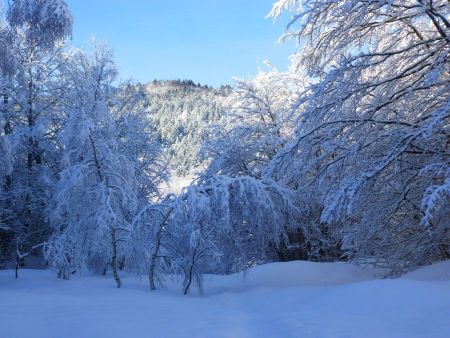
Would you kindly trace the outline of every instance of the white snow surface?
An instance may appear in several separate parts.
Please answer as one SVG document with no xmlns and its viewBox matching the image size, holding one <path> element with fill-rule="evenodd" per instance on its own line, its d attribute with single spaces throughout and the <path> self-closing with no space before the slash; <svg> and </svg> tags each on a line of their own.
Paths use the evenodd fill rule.
<svg viewBox="0 0 450 338">
<path fill-rule="evenodd" d="M 315 263 L 298 261 L 286 263 L 274 263 L 253 268 L 245 274 L 226 276 L 206 276 L 203 296 L 194 292 L 187 296 L 181 295 L 179 288 L 173 284 L 166 289 L 150 293 L 145 277 L 140 280 L 132 276 L 123 276 L 124 286 L 120 289 L 116 289 L 111 276 L 84 275 L 68 281 L 57 279 L 50 270 L 21 270 L 19 280 L 14 280 L 13 270 L 0 271 L 0 338 L 69 338 L 200 337 L 273 337 L 278 338 L 297 337 L 301 338 L 340 337 L 408 338 L 421 337 L 450 338 L 450 261 L 423 268 L 397 279 L 378 279 L 374 271 L 362 270 L 352 265 L 343 263 Z"/>
</svg>

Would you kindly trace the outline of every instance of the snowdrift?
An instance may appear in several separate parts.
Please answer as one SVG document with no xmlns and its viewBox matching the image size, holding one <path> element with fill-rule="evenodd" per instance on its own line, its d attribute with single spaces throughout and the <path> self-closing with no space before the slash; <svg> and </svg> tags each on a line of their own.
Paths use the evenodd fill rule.
<svg viewBox="0 0 450 338">
<path fill-rule="evenodd" d="M 398 279 L 376 279 L 375 271 L 363 270 L 347 263 L 322 263 L 302 262 L 274 263 L 256 267 L 244 274 L 205 277 L 205 292 L 203 296 L 194 293 L 186 297 L 181 295 L 177 286 L 169 285 L 168 289 L 150 292 L 145 278 L 139 280 L 131 276 L 125 276 L 123 289 L 116 289 L 111 276 L 100 277 L 92 275 L 77 277 L 69 281 L 59 280 L 48 270 L 23 270 L 19 280 L 14 280 L 12 271 L 0 271 L 0 337 L 10 338 L 23 337 L 49 338 L 154 337 L 302 337 L 377 337 L 421 337 L 450 338 L 450 260 L 417 270 Z"/>
</svg>

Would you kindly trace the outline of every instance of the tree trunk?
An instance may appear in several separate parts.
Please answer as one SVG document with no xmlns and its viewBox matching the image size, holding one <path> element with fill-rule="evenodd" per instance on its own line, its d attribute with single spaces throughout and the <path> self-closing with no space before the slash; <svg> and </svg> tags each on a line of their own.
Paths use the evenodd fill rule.
<svg viewBox="0 0 450 338">
<path fill-rule="evenodd" d="M 21 260 L 22 259 L 18 256 L 16 260 L 15 269 L 15 279 L 18 279 L 18 273 L 20 265 Z"/>
<path fill-rule="evenodd" d="M 196 262 L 196 255 L 199 244 L 194 250 L 192 257 L 191 265 L 190 265 L 189 269 L 188 278 L 188 282 L 184 290 L 184 295 L 186 295 L 189 291 L 192 281 L 193 270 Z"/>
<path fill-rule="evenodd" d="M 12 183 L 12 176 L 13 175 L 9 174 L 5 176 L 5 187 L 7 191 L 9 191 L 11 187 Z M 12 134 L 12 126 L 9 120 L 8 120 L 4 126 L 4 131 L 5 135 L 9 135 Z M 7 96 L 4 96 L 5 104 L 6 104 L 8 100 Z M 9 200 L 7 198 L 7 209 L 9 205 Z"/>
<path fill-rule="evenodd" d="M 30 255 L 34 250 L 41 247 L 45 245 L 45 242 L 42 242 L 42 243 L 35 245 L 29 249 L 30 250 L 24 253 L 23 253 L 19 250 L 19 246 L 17 244 L 16 248 L 16 252 L 17 256 L 15 268 L 15 277 L 17 280 L 18 276 L 18 271 L 20 267 L 20 264 L 24 262 L 24 259 Z"/>
<path fill-rule="evenodd" d="M 154 278 L 155 276 L 156 262 L 160 246 L 160 238 L 162 229 L 162 225 L 157 233 L 156 239 L 153 250 L 150 264 L 149 277 L 150 288 L 152 291 L 156 290 L 155 282 Z"/>
<path fill-rule="evenodd" d="M 150 288 L 152 291 L 156 290 L 155 281 L 156 262 L 157 260 L 161 242 L 161 237 L 162 231 L 170 216 L 173 210 L 173 207 L 171 207 L 164 216 L 163 220 L 161 223 L 156 235 L 156 238 L 153 250 L 150 264 L 149 277 Z"/>
<path fill-rule="evenodd" d="M 111 264 L 113 275 L 117 285 L 117 289 L 121 287 L 121 281 L 117 271 L 117 251 L 116 238 L 115 229 L 112 229 L 111 231 L 112 243 L 112 253 Z"/>
</svg>

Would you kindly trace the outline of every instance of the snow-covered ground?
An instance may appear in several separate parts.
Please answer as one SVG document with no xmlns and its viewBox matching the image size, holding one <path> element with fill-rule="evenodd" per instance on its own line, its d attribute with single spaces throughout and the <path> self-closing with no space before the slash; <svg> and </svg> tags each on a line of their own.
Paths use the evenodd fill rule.
<svg viewBox="0 0 450 338">
<path fill-rule="evenodd" d="M 246 275 L 210 276 L 206 278 L 204 295 L 193 294 L 183 297 L 175 287 L 150 293 L 145 279 L 139 280 L 131 276 L 124 277 L 124 287 L 117 290 L 111 277 L 88 276 L 76 277 L 69 281 L 59 280 L 49 270 L 21 270 L 19 280 L 13 280 L 13 271 L 0 271 L 0 338 L 63 338 L 78 337 L 82 338 L 185 337 L 274 337 L 278 338 L 297 337 L 301 338 L 342 337 L 450 338 L 450 261 L 420 269 L 399 279 L 374 279 L 374 272 L 362 271 L 350 264 L 297 262 L 269 264 L 252 269 Z"/>
</svg>

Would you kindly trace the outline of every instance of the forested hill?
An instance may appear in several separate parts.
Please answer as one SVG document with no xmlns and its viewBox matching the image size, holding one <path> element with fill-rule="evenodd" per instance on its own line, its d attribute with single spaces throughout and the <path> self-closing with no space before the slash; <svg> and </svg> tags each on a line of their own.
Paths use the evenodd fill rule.
<svg viewBox="0 0 450 338">
<path fill-rule="evenodd" d="M 193 169 L 202 165 L 202 161 L 199 156 L 199 152 L 204 141 L 208 127 L 219 122 L 226 112 L 226 99 L 232 89 L 226 85 L 216 89 L 205 85 L 197 84 L 190 80 L 155 80 L 145 85 L 147 108 L 152 124 L 155 128 L 159 139 L 165 147 L 167 156 L 171 167 L 179 175 L 186 175 Z"/>
</svg>

